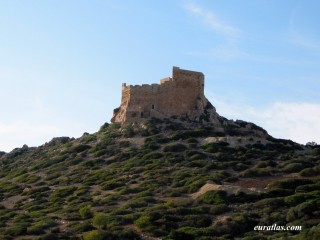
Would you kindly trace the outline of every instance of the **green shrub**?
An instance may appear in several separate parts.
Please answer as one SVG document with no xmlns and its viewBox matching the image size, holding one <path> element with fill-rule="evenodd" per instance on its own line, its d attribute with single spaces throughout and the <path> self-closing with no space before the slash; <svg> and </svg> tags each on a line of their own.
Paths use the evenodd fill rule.
<svg viewBox="0 0 320 240">
<path fill-rule="evenodd" d="M 194 138 L 188 138 L 190 139 L 186 139 L 186 142 L 190 144 L 196 144 L 200 142 L 196 139 Z"/>
<path fill-rule="evenodd" d="M 126 206 L 132 208 L 140 208 L 148 206 L 149 203 L 154 203 L 155 201 L 156 200 L 152 197 L 140 197 L 142 198 L 138 198 L 127 202 Z"/>
<path fill-rule="evenodd" d="M 27 228 L 28 224 L 18 223 L 20 224 L 15 224 L 12 226 L 11 226 L 4 231 L 5 234 L 12 236 L 18 236 L 26 234 L 27 230 Z"/>
<path fill-rule="evenodd" d="M 318 176 L 320 173 L 320 168 L 315 167 L 313 168 L 306 168 L 300 171 L 299 174 L 304 177 L 307 176 Z"/>
<path fill-rule="evenodd" d="M 111 180 L 107 182 L 106 182 L 101 186 L 103 190 L 112 190 L 119 187 L 123 186 L 124 182 L 123 180 L 117 179 L 113 179 L 115 180 Z"/>
<path fill-rule="evenodd" d="M 161 134 L 159 134 L 149 137 L 148 136 L 145 140 L 145 144 L 156 143 L 156 144 L 163 143 L 167 143 L 171 141 L 170 139 L 165 136 Z"/>
<path fill-rule="evenodd" d="M 121 123 L 110 123 L 112 124 L 107 125 L 111 127 L 111 129 L 120 129 L 121 127 Z"/>
<path fill-rule="evenodd" d="M 49 219 L 44 219 L 37 222 L 35 222 L 27 229 L 27 233 L 31 235 L 37 235 L 45 233 L 45 231 L 47 228 L 56 226 L 57 224 L 54 220 L 47 218 Z"/>
<path fill-rule="evenodd" d="M 83 144 L 82 144 L 75 146 L 69 151 L 79 153 L 91 148 L 91 146 Z"/>
<path fill-rule="evenodd" d="M 210 213 L 216 215 L 217 215 L 230 211 L 230 209 L 227 204 L 217 204 L 210 207 Z"/>
<path fill-rule="evenodd" d="M 28 215 L 24 214 L 18 214 L 20 215 L 16 215 L 13 220 L 14 223 L 25 223 L 32 222 L 32 218 Z"/>
<path fill-rule="evenodd" d="M 169 189 L 166 194 L 167 196 L 172 197 L 178 197 L 182 195 L 182 193 L 186 190 L 182 189 Z"/>
<path fill-rule="evenodd" d="M 205 143 L 202 147 L 206 152 L 213 153 L 219 152 L 225 149 L 231 150 L 231 148 L 228 148 L 229 144 L 228 142 L 220 141 L 222 142 L 209 143 Z"/>
<path fill-rule="evenodd" d="M 233 194 L 228 197 L 228 201 L 232 203 L 240 203 L 251 202 L 255 202 L 257 200 L 262 198 L 260 194 L 256 193 L 245 193 L 240 191 L 239 193 Z"/>
<path fill-rule="evenodd" d="M 158 120 L 152 121 L 154 120 L 147 120 L 149 121 L 145 122 L 146 126 L 146 129 L 145 129 L 140 132 L 142 136 L 149 136 L 157 134 L 160 132 L 159 127 L 158 129 L 157 124 Z"/>
<path fill-rule="evenodd" d="M 53 179 L 55 179 L 61 176 L 61 173 L 60 172 L 50 173 L 50 171 L 44 180 L 47 181 L 49 181 Z"/>
<path fill-rule="evenodd" d="M 276 188 L 290 189 L 295 190 L 295 188 L 301 185 L 311 184 L 314 183 L 312 180 L 306 179 L 286 179 L 282 180 L 276 181 L 268 185 L 268 187 L 269 189 Z"/>
<path fill-rule="evenodd" d="M 187 186 L 187 189 L 188 193 L 193 193 L 197 191 L 204 185 L 205 185 L 206 181 L 204 179 L 200 179 L 200 180 L 191 181 L 193 182 L 191 184 Z M 190 182 L 189 180 L 187 183 Z"/>
<path fill-rule="evenodd" d="M 30 217 L 34 218 L 38 218 L 46 216 L 46 213 L 43 211 L 29 211 L 29 213 Z M 27 208 L 28 210 L 31 208 Z"/>
<path fill-rule="evenodd" d="M 292 163 L 285 165 L 282 169 L 282 171 L 288 173 L 292 173 L 301 171 L 304 167 L 304 165 L 300 163 Z"/>
<path fill-rule="evenodd" d="M 161 145 L 160 146 L 157 142 L 153 141 L 149 141 L 151 142 L 145 142 L 145 144 L 143 146 L 144 149 L 154 151 L 160 149 Z"/>
<path fill-rule="evenodd" d="M 183 216 L 183 224 L 189 226 L 197 227 L 198 228 L 207 227 L 211 225 L 212 223 L 212 216 L 205 214 L 193 214 L 189 215 Z"/>
<path fill-rule="evenodd" d="M 227 202 L 227 193 L 225 191 L 219 190 L 210 190 L 205 193 L 198 198 L 201 201 L 208 204 L 223 204 Z"/>
<path fill-rule="evenodd" d="M 114 231 L 114 235 L 116 235 L 119 240 L 129 240 L 131 239 L 136 240 L 141 239 L 138 233 L 135 232 L 135 230 L 129 229 L 125 229 L 121 228 L 120 230 Z"/>
<path fill-rule="evenodd" d="M 105 123 L 100 127 L 99 132 L 102 132 L 107 131 L 110 125 L 110 124 L 106 122 L 107 123 Z"/>
<path fill-rule="evenodd" d="M 182 152 L 188 149 L 186 145 L 179 143 L 175 143 L 167 145 L 163 148 L 164 153 L 165 152 Z"/>
<path fill-rule="evenodd" d="M 36 197 L 40 195 L 45 196 L 47 196 L 49 194 L 50 188 L 46 186 L 42 186 L 44 187 L 35 188 L 31 188 L 27 191 L 22 193 L 22 195 L 27 195 Z"/>
<path fill-rule="evenodd" d="M 255 168 L 251 168 L 249 169 L 248 169 L 240 173 L 239 172 L 239 177 L 244 177 L 246 178 L 251 177 L 268 176 L 270 175 L 270 173 L 267 169 Z"/>
<path fill-rule="evenodd" d="M 97 227 L 95 228 L 104 229 L 106 227 L 108 220 L 108 215 L 107 215 L 103 213 L 97 213 L 93 218 L 92 223 L 93 221 L 93 226 Z"/>
<path fill-rule="evenodd" d="M 294 240 L 319 240 L 320 238 L 320 224 L 319 224 L 316 226 L 311 227 L 313 228 L 305 229 L 294 238 Z"/>
<path fill-rule="evenodd" d="M 188 151 L 186 154 L 186 156 L 190 158 L 190 160 L 199 160 L 206 159 L 207 157 L 207 155 L 201 152 L 197 151 Z"/>
<path fill-rule="evenodd" d="M 310 184 L 298 186 L 296 189 L 298 191 L 303 191 L 308 192 L 316 190 L 320 190 L 320 182 L 319 182 L 315 184 Z"/>
<path fill-rule="evenodd" d="M 93 215 L 92 209 L 90 205 L 87 205 L 85 206 L 81 208 L 80 207 L 79 213 L 82 219 L 86 219 L 92 217 Z"/>
<path fill-rule="evenodd" d="M 85 221 L 83 222 L 77 222 L 74 224 L 72 224 L 72 229 L 73 229 L 77 232 L 86 232 L 92 230 L 94 230 L 94 228 L 91 223 L 91 221 L 89 222 L 90 221 Z"/>
<path fill-rule="evenodd" d="M 151 224 L 151 218 L 148 216 L 142 215 L 144 216 L 139 217 L 134 223 L 137 227 L 143 230 L 144 229 L 148 228 Z"/>
<path fill-rule="evenodd" d="M 173 140 L 185 139 L 199 137 L 204 137 L 209 136 L 210 132 L 205 129 L 197 129 L 193 130 L 183 130 L 177 131 L 170 135 L 170 138 Z"/>
<path fill-rule="evenodd" d="M 91 230 L 93 231 L 90 231 L 84 234 L 83 239 L 84 240 L 102 240 L 104 239 L 104 235 L 101 231 L 95 230 Z"/>
<path fill-rule="evenodd" d="M 85 186 L 81 187 L 78 189 L 73 193 L 75 196 L 79 196 L 84 195 L 89 192 L 90 188 L 88 186 Z"/>
<path fill-rule="evenodd" d="M 285 203 L 289 205 L 290 206 L 295 206 L 305 201 L 311 197 L 307 194 L 303 193 L 296 193 L 296 194 L 289 196 L 285 197 L 284 199 Z"/>
<path fill-rule="evenodd" d="M 210 230 L 206 228 L 198 228 L 189 226 L 185 226 L 172 231 L 169 236 L 170 239 L 181 240 L 186 240 L 203 239 L 207 239 L 205 238 L 199 238 L 202 236 L 214 236 L 213 231 Z"/>
<path fill-rule="evenodd" d="M 287 221 L 293 221 L 297 219 L 299 219 L 303 217 L 304 220 L 311 217 L 313 212 L 317 210 L 318 208 L 316 203 L 314 202 L 303 202 L 295 207 L 291 208 L 288 212 L 286 217 Z"/>
<path fill-rule="evenodd" d="M 59 238 L 57 234 L 55 233 L 47 233 L 45 234 L 38 239 L 40 240 L 59 240 Z"/>
<path fill-rule="evenodd" d="M 49 200 L 52 201 L 57 201 L 57 200 L 68 196 L 69 195 L 70 195 L 78 188 L 73 186 L 69 186 L 67 187 L 62 187 L 55 189 L 55 191 L 50 195 Z"/>
<path fill-rule="evenodd" d="M 236 171 L 241 171 L 245 170 L 249 168 L 249 166 L 243 163 L 238 163 L 235 165 L 231 167 Z"/>
<path fill-rule="evenodd" d="M 134 130 L 132 126 L 129 125 L 127 126 L 122 130 L 123 136 L 128 138 L 133 137 L 135 133 Z"/>
<path fill-rule="evenodd" d="M 86 144 L 90 142 L 92 142 L 96 140 L 97 140 L 97 136 L 93 135 L 88 135 L 81 137 L 83 138 L 83 142 Z"/>
<path fill-rule="evenodd" d="M 267 194 L 268 192 L 268 196 L 273 197 L 288 196 L 293 194 L 296 192 L 292 189 L 288 189 L 278 188 L 270 188 L 272 189 L 268 189 Z"/>
<path fill-rule="evenodd" d="M 121 148 L 125 148 L 130 147 L 130 141 L 120 141 L 119 144 L 120 149 Z"/>
<path fill-rule="evenodd" d="M 273 198 L 266 198 L 258 201 L 253 204 L 254 207 L 261 208 L 268 206 L 279 207 L 279 206 L 283 206 L 284 204 L 284 198 L 280 197 L 275 197 Z"/>
<path fill-rule="evenodd" d="M 215 232 L 216 235 L 219 235 L 230 234 L 227 239 L 234 239 L 234 237 L 232 236 L 243 235 L 241 234 L 248 231 L 252 231 L 255 225 L 256 226 L 258 222 L 249 216 L 245 214 L 234 214 L 226 221 L 218 221 L 213 224 L 213 228 Z"/>
<path fill-rule="evenodd" d="M 158 159 L 163 157 L 164 155 L 160 152 L 151 152 L 143 156 L 143 159 L 147 160 Z"/>
</svg>

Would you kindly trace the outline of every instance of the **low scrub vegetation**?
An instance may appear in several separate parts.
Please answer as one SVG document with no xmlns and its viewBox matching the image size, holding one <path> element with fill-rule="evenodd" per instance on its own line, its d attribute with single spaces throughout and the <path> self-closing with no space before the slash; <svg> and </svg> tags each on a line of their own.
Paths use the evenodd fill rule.
<svg viewBox="0 0 320 240">
<path fill-rule="evenodd" d="M 220 136 L 222 133 L 198 124 L 197 128 L 188 128 L 182 123 L 168 120 L 163 121 L 152 119 L 142 129 L 133 125 L 123 128 L 118 124 L 104 124 L 96 134 L 85 134 L 78 139 L 56 138 L 44 145 L 36 148 L 25 148 L 10 154 L 0 153 L 0 239 L 82 239 L 86 240 L 121 239 L 141 239 L 146 236 L 166 239 L 317 239 L 319 235 L 320 213 L 320 147 L 315 144 L 301 146 L 289 141 L 269 138 L 266 145 L 253 139 L 246 145 L 238 141 L 239 145 L 233 146 L 226 142 L 206 142 L 204 138 Z M 303 230 L 299 232 L 254 232 L 254 225 L 271 225 L 275 223 L 282 225 L 301 225 Z M 201 188 L 210 185 L 234 185 L 239 187 L 240 191 Z M 241 136 L 236 127 L 228 129 L 230 136 Z"/>
</svg>

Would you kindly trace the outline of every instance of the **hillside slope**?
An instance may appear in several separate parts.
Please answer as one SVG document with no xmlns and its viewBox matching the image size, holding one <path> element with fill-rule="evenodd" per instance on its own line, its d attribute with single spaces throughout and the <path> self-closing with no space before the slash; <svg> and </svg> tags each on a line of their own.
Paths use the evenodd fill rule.
<svg viewBox="0 0 320 240">
<path fill-rule="evenodd" d="M 275 139 L 270 136 L 262 129 L 252 124 L 241 121 L 232 122 L 220 117 L 224 127 L 223 131 L 204 124 L 172 120 L 149 120 L 143 124 L 134 124 L 123 127 L 117 124 L 104 124 L 96 134 L 85 134 L 77 140 L 66 137 L 56 138 L 39 147 L 31 148 L 25 146 L 9 153 L 0 155 L 0 239 L 235 239 L 277 239 L 281 237 L 292 236 L 296 239 L 319 239 L 320 223 L 320 146 L 302 146 L 291 141 Z M 286 226 L 301 225 L 303 231 L 253 231 L 256 225 L 269 226 L 274 224 Z"/>
</svg>

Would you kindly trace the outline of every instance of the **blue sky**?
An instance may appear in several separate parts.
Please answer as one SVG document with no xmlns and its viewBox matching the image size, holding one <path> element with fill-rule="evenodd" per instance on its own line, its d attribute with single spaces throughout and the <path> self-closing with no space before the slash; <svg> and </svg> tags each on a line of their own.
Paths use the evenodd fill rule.
<svg viewBox="0 0 320 240">
<path fill-rule="evenodd" d="M 105 122 L 109 122 L 114 108 L 120 105 L 122 81 L 129 84 L 158 83 L 160 79 L 171 75 L 172 66 L 204 72 L 206 79 L 205 91 L 207 97 L 216 108 L 219 114 L 231 119 L 241 119 L 253 122 L 263 127 L 275 137 L 290 139 L 304 144 L 309 141 L 320 142 L 320 14 L 320 2 L 316 0 L 246 0 L 212 1 L 164 0 L 160 1 L 100 0 L 84 1 L 76 0 L 58 1 L 54 0 L 20 1 L 0 1 L 0 150 L 9 151 L 24 144 L 38 146 L 57 136 L 68 136 L 79 137 L 85 132 L 94 133 Z"/>
</svg>

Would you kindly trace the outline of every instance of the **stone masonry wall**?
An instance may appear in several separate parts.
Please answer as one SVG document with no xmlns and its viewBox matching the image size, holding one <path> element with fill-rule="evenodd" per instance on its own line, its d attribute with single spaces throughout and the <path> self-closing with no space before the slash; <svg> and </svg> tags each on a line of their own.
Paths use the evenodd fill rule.
<svg viewBox="0 0 320 240">
<path fill-rule="evenodd" d="M 140 122 L 147 118 L 155 117 L 156 118 L 168 118 L 174 116 L 187 115 L 189 116 L 198 111 L 205 98 L 204 95 L 204 77 L 203 73 L 180 69 L 177 67 L 173 67 L 172 78 L 161 79 L 160 84 L 150 84 L 152 85 L 143 84 L 142 86 L 138 85 L 134 86 L 123 84 L 122 89 L 121 107 L 114 110 L 114 115 L 111 121 L 124 123 L 131 122 Z"/>
</svg>

